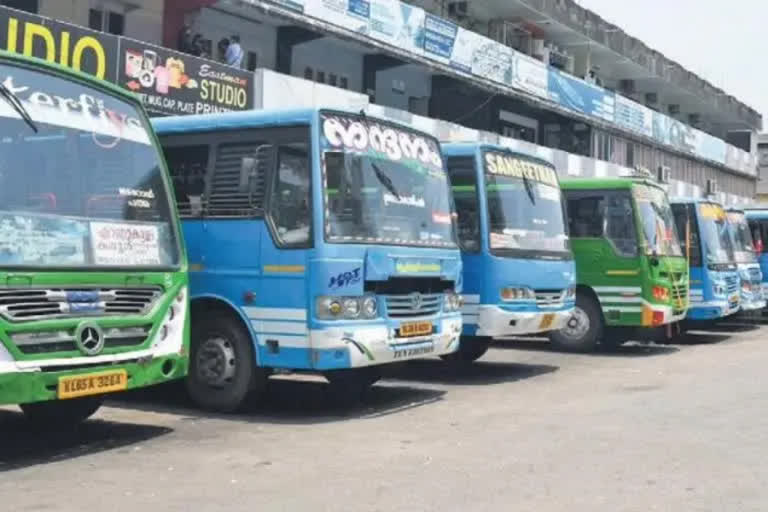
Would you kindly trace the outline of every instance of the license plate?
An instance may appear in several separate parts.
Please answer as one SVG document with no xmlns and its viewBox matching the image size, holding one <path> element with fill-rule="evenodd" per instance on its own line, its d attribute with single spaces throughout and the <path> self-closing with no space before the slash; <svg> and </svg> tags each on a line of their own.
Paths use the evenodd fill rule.
<svg viewBox="0 0 768 512">
<path fill-rule="evenodd" d="M 542 319 L 541 323 L 540 324 L 540 329 L 547 329 L 551 327 L 553 323 L 555 318 L 555 314 L 546 314 Z"/>
<path fill-rule="evenodd" d="M 411 337 L 422 336 L 432 334 L 433 330 L 432 322 L 411 322 L 409 323 L 404 323 L 400 325 L 399 332 L 399 337 Z"/>
<path fill-rule="evenodd" d="M 125 390 L 127 387 L 127 374 L 126 370 L 117 370 L 89 374 L 60 377 L 58 381 L 58 399 L 68 399 L 91 395 L 101 394 Z"/>
</svg>

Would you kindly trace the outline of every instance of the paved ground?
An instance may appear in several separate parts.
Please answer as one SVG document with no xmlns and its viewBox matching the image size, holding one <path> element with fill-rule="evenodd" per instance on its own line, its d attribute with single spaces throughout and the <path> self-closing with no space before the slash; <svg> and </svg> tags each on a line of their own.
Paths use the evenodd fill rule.
<svg viewBox="0 0 768 512">
<path fill-rule="evenodd" d="M 768 509 L 768 394 L 765 365 L 768 360 L 768 329 L 733 323 L 686 339 L 687 343 L 673 346 L 628 346 L 615 353 L 587 356 L 554 353 L 544 344 L 529 341 L 501 342 L 472 370 L 453 375 L 439 360 L 426 360 L 399 367 L 359 405 L 340 405 L 321 381 L 273 381 L 270 402 L 239 416 L 207 417 L 187 406 L 172 387 L 112 402 L 76 433 L 31 433 L 18 413 L 0 410 L 0 510 L 165 511 L 313 510 L 390 511 L 456 510 L 617 511 L 763 511 Z"/>
</svg>

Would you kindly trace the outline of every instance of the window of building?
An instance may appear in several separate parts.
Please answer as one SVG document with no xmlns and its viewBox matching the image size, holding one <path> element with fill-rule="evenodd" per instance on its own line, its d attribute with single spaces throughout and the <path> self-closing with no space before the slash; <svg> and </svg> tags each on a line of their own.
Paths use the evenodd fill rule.
<svg viewBox="0 0 768 512">
<path fill-rule="evenodd" d="M 100 9 L 91 8 L 89 11 L 89 28 L 96 30 L 110 33 L 116 35 L 124 35 L 125 19 L 124 14 Z"/>
<path fill-rule="evenodd" d="M 630 143 L 626 143 L 626 155 L 625 162 L 626 166 L 631 168 L 635 166 L 634 144 Z"/>
<path fill-rule="evenodd" d="M 474 167 L 474 159 L 470 157 L 452 157 L 447 159 L 447 165 L 452 187 L 454 201 L 458 217 L 457 221 L 458 237 L 462 249 L 469 251 L 479 251 L 481 247 L 481 237 L 479 203 L 477 185 L 477 174 Z"/>
<path fill-rule="evenodd" d="M 286 247 L 306 247 L 311 244 L 310 173 L 308 144 L 303 143 L 279 145 L 277 172 L 273 181 L 272 192 L 270 198 L 269 209 L 279 243 Z"/>
<path fill-rule="evenodd" d="M 24 11 L 35 14 L 37 14 L 39 9 L 38 0 L 0 0 L 0 5 L 19 10 Z"/>
<path fill-rule="evenodd" d="M 332 73 L 330 73 L 328 79 L 329 77 L 329 82 L 328 80 L 329 85 L 333 86 L 337 86 L 338 80 L 338 78 L 336 74 Z"/>
<path fill-rule="evenodd" d="M 251 51 L 249 51 L 247 55 L 247 60 L 246 69 L 249 71 L 255 71 L 258 66 L 258 53 Z"/>
<path fill-rule="evenodd" d="M 316 81 L 320 83 L 325 83 L 325 72 L 323 71 L 318 71 L 316 75 Z"/>
<path fill-rule="evenodd" d="M 348 89 L 348 77 L 344 76 L 341 76 L 339 80 L 339 87 L 343 89 Z"/>
<path fill-rule="evenodd" d="M 306 67 L 304 71 L 304 78 L 308 80 L 313 80 L 314 78 L 314 72 L 312 68 L 310 67 Z"/>
</svg>

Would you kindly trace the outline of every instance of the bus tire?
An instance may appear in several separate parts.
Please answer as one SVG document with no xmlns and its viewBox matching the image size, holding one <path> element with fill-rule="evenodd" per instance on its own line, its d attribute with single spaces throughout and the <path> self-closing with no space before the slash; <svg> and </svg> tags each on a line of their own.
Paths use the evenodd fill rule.
<svg viewBox="0 0 768 512">
<path fill-rule="evenodd" d="M 231 413 L 237 411 L 244 403 L 250 392 L 262 392 L 266 386 L 266 375 L 256 369 L 251 336 L 239 319 L 225 312 L 214 310 L 203 313 L 193 324 L 192 329 L 189 373 L 186 380 L 186 388 L 191 398 L 197 405 L 205 410 L 222 413 Z"/>
<path fill-rule="evenodd" d="M 595 299 L 582 293 L 577 293 L 576 302 L 573 314 L 564 328 L 550 333 L 550 341 L 556 349 L 568 352 L 575 352 L 586 353 L 594 351 L 603 335 L 605 327 L 602 312 L 600 306 Z"/>
<path fill-rule="evenodd" d="M 473 363 L 487 352 L 490 346 L 491 342 L 490 338 L 474 336 L 462 336 L 460 341 L 458 350 L 450 354 L 439 356 L 445 361 L 451 364 L 456 364 L 461 365 Z"/>
<path fill-rule="evenodd" d="M 103 396 L 70 399 L 20 404 L 21 409 L 28 421 L 39 427 L 54 428 L 62 426 L 73 426 L 82 423 L 94 414 L 101 406 L 103 402 Z"/>
</svg>

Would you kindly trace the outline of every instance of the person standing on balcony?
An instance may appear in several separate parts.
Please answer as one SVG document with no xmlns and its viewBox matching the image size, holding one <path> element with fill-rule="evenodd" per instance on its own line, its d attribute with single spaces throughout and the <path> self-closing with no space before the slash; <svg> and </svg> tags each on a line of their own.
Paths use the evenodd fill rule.
<svg viewBox="0 0 768 512">
<path fill-rule="evenodd" d="M 225 59 L 227 64 L 234 67 L 242 68 L 243 52 L 240 42 L 240 37 L 237 35 L 232 35 L 229 39 L 230 44 L 228 46 L 225 53 Z"/>
</svg>

